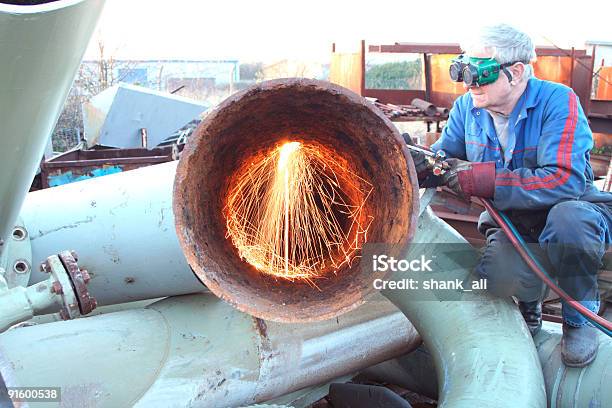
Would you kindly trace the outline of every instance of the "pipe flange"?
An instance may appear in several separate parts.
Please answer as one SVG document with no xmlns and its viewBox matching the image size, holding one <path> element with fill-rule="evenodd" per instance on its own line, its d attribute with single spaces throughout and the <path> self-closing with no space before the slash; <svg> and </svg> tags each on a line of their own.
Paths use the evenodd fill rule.
<svg viewBox="0 0 612 408">
<path fill-rule="evenodd" d="M 78 303 L 78 300 L 72 287 L 72 284 L 69 276 L 61 260 L 57 254 L 49 257 L 41 264 L 40 268 L 42 272 L 50 273 L 53 279 L 53 282 L 50 289 L 52 293 L 61 296 L 62 306 L 59 313 L 63 320 L 67 320 L 75 318 L 81 315 Z"/>
<path fill-rule="evenodd" d="M 97 305 L 96 300 L 89 293 L 87 289 L 87 284 L 90 279 L 88 272 L 80 269 L 77 263 L 77 257 L 75 251 L 63 251 L 59 254 L 48 257 L 40 266 L 42 272 L 50 273 L 53 277 L 54 281 L 51 287 L 51 291 L 56 294 L 61 296 L 62 300 L 62 307 L 60 311 L 60 315 L 63 320 L 69 320 L 89 313 L 95 309 Z"/>
<path fill-rule="evenodd" d="M 80 269 L 77 263 L 78 258 L 74 251 L 63 251 L 58 255 L 69 277 L 76 295 L 80 313 L 83 315 L 87 314 L 94 310 L 97 306 L 97 301 L 88 293 L 87 285 L 90 280 L 90 276 L 87 270 L 83 269 Z"/>
</svg>

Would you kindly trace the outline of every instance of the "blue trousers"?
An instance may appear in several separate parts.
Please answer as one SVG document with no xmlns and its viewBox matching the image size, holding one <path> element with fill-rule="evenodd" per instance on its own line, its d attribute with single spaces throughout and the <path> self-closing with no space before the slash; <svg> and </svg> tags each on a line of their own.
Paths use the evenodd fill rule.
<svg viewBox="0 0 612 408">
<path fill-rule="evenodd" d="M 597 312 L 599 308 L 599 295 L 597 285 L 597 272 L 601 268 L 603 256 L 608 246 L 612 241 L 612 211 L 607 204 L 582 201 L 567 201 L 556 204 L 548 211 L 514 212 L 507 213 L 540 262 L 570 296 L 592 311 Z M 486 278 L 488 290 L 501 297 L 516 296 L 520 301 L 529 302 L 543 299 L 547 288 L 522 259 L 499 226 L 492 219 L 487 212 L 481 214 L 478 229 L 486 236 L 487 244 L 476 270 L 481 278 Z M 568 324 L 577 327 L 587 324 L 587 320 L 568 305 L 562 302 L 562 313 L 564 321 Z"/>
</svg>

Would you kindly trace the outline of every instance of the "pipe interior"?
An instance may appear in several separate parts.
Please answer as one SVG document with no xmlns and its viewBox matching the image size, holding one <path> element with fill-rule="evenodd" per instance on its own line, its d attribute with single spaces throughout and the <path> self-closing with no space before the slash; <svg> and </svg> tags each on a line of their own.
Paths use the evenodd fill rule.
<svg viewBox="0 0 612 408">
<path fill-rule="evenodd" d="M 240 206 L 250 202 L 254 195 L 258 206 L 266 200 L 266 194 L 279 181 L 274 173 L 278 162 L 271 159 L 286 142 L 298 142 L 305 159 L 317 163 L 309 168 L 324 185 L 324 192 L 313 186 L 312 191 L 304 187 L 299 192 L 311 191 L 315 209 L 319 214 L 323 214 L 324 223 L 337 222 L 346 240 L 340 242 L 336 241 L 339 245 L 322 246 L 320 250 L 299 252 L 297 256 L 291 259 L 292 266 L 303 264 L 312 265 L 312 269 L 306 268 L 301 271 L 313 276 L 311 282 L 316 288 L 319 278 L 328 279 L 330 274 L 334 274 L 346 261 L 347 255 L 351 263 L 357 254 L 366 235 L 363 231 L 373 218 L 373 206 L 369 194 L 373 189 L 373 185 L 358 175 L 363 174 L 363 169 L 358 169 L 331 146 L 326 146 L 302 136 L 295 136 L 279 142 L 271 149 L 251 152 L 242 162 L 238 169 L 231 174 L 223 195 L 226 199 L 224 214 L 226 218 L 236 220 L 232 216 Z M 232 233 L 252 231 L 253 226 L 261 227 L 261 221 L 245 217 L 241 228 L 237 228 L 237 222 L 232 223 Z M 270 176 L 258 184 L 253 182 L 252 168 L 267 160 L 265 176 Z M 290 226 L 287 232 L 288 247 L 292 248 L 303 243 Z M 248 255 L 244 259 L 257 268 L 258 262 L 250 262 L 251 257 L 256 261 L 270 260 Z M 281 248 L 285 241 L 285 226 L 282 226 L 278 237 Z M 273 276 L 277 271 L 259 266 L 260 273 L 267 273 Z M 257 185 L 250 192 L 249 199 L 244 199 L 244 190 Z M 333 188 L 334 200 L 323 197 L 324 193 L 330 193 Z M 358 207 L 362 208 L 352 216 L 347 212 Z M 278 259 L 283 258 L 283 253 L 274 252 Z M 249 179 L 248 186 L 239 183 Z M 325 206 L 324 201 L 331 207 L 331 211 Z M 326 160 L 324 167 L 319 160 Z M 256 251 L 258 256 L 262 252 L 270 251 Z M 243 188 L 236 191 L 240 184 Z M 331 184 L 329 179 L 338 185 Z"/>
<path fill-rule="evenodd" d="M 355 172 L 374 187 L 364 213 L 374 218 L 368 232 L 368 242 L 383 242 L 393 244 L 405 244 L 409 242 L 414 207 L 413 192 L 414 170 L 408 167 L 409 156 L 396 129 L 358 97 L 348 97 L 333 87 L 331 91 L 303 80 L 287 85 L 281 81 L 263 90 L 257 87 L 238 94 L 226 101 L 201 124 L 181 160 L 175 185 L 174 203 L 178 234 L 190 264 L 200 279 L 215 293 L 243 310 L 259 317 L 283 321 L 318 320 L 331 317 L 360 305 L 365 295 L 372 292 L 372 274 L 361 267 L 359 259 L 316 281 L 317 289 L 307 282 L 279 279 L 261 273 L 238 256 L 236 249 L 227 237 L 226 220 L 224 214 L 227 194 L 237 171 L 244 163 L 284 141 L 297 141 L 321 145 L 338 153 Z M 303 86 L 304 81 L 312 86 Z"/>
</svg>

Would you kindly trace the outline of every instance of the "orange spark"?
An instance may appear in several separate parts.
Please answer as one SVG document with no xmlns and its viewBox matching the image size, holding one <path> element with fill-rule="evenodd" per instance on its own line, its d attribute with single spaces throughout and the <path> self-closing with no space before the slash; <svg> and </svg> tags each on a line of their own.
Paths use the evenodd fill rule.
<svg viewBox="0 0 612 408">
<path fill-rule="evenodd" d="M 349 169 L 347 162 L 329 149 L 318 145 L 298 142 L 287 142 L 239 169 L 229 190 L 225 211 L 227 226 L 227 237 L 231 238 L 241 257 L 263 273 L 290 280 L 303 279 L 314 284 L 313 280 L 350 262 L 366 240 L 372 217 L 366 214 L 365 205 L 372 190 L 372 185 Z"/>
</svg>

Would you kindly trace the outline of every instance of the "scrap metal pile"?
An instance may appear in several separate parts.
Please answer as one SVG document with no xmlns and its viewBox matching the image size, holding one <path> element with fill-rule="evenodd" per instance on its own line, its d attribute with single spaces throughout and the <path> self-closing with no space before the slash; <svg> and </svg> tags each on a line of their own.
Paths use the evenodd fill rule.
<svg viewBox="0 0 612 408">
<path fill-rule="evenodd" d="M 378 108 L 391 120 L 413 119 L 416 120 L 446 120 L 448 117 L 449 109 L 442 107 L 437 107 L 429 102 L 416 98 L 412 100 L 411 104 L 407 105 L 399 105 L 388 103 L 383 103 L 374 98 L 365 98 L 372 102 Z"/>
<path fill-rule="evenodd" d="M 414 162 L 398 130 L 381 111 L 350 90 L 323 81 L 289 78 L 262 82 L 229 97 L 206 116 L 190 137 L 180 159 L 27 193 L 38 163 L 102 8 L 104 0 L 59 0 L 28 6 L 0 4 L 0 26 L 12 35 L 9 41 L 0 41 L 0 54 L 10 63 L 0 82 L 0 114 L 0 302 L 0 406 L 24 406 L 17 390 L 56 390 L 55 397 L 44 401 L 54 407 L 243 407 L 258 404 L 305 408 L 329 394 L 335 408 L 351 406 L 354 396 L 368 408 L 377 406 L 365 399 L 386 391 L 344 385 L 360 375 L 363 381 L 394 384 L 436 399 L 440 407 L 534 407 L 605 406 L 612 399 L 611 342 L 602 341 L 598 359 L 586 370 L 564 371 L 557 345 L 561 337 L 559 325 L 544 328 L 534 342 L 515 304 L 479 291 L 452 294 L 463 300 L 440 298 L 435 291 L 392 290 L 407 280 L 404 271 L 370 270 L 366 245 L 386 244 L 385 253 L 401 259 L 428 259 L 439 281 L 468 281 L 479 253 L 430 209 L 433 189 L 420 196 Z M 430 279 L 429 268 L 410 276 L 418 280 Z M 377 277 L 393 285 L 380 290 L 372 284 Z M 451 251 L 459 245 L 463 248 L 461 265 Z M 428 359 L 414 352 L 422 342 L 428 351 Z M 404 406 L 397 392 L 389 396 Z"/>
</svg>

